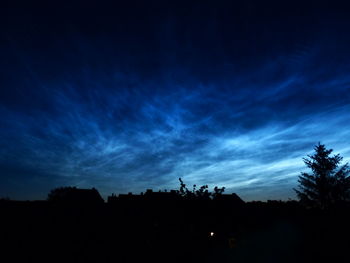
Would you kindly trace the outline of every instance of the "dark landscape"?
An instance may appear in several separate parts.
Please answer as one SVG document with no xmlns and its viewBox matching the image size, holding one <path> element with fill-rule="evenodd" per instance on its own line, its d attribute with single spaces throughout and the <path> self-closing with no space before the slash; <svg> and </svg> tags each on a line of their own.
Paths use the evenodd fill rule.
<svg viewBox="0 0 350 263">
<path fill-rule="evenodd" d="M 339 154 L 332 155 L 332 150 L 319 143 L 314 149 L 315 153 L 304 159 L 305 164 L 311 169 L 311 173 L 302 172 L 299 178 L 299 190 L 295 189 L 300 201 L 291 201 L 244 202 L 236 193 L 224 194 L 225 187 L 209 190 L 207 185 L 189 189 L 181 178 L 179 190 L 153 192 L 152 188 L 138 195 L 130 193 L 109 196 L 106 203 L 96 189 L 81 189 L 74 187 L 62 187 L 54 189 L 49 193 L 46 201 L 19 201 L 1 200 L 0 207 L 3 216 L 1 218 L 3 250 L 7 256 L 15 262 L 106 262 L 136 262 L 141 261 L 164 262 L 177 262 L 183 260 L 194 262 L 317 262 L 326 260 L 332 262 L 347 262 L 348 256 L 350 226 L 350 171 L 348 164 L 340 165 L 342 158 Z"/>
<path fill-rule="evenodd" d="M 350 4 L 346 1 L 324 0 L 62 0 L 1 0 L 0 5 L 0 263 L 81 263 L 176 262 L 289 263 L 350 262 Z"/>
<path fill-rule="evenodd" d="M 125 195 L 106 203 L 96 200 L 61 203 L 53 203 L 46 201 L 1 201 L 1 225 L 2 257 L 6 257 L 11 262 L 141 262 L 148 260 L 155 262 L 177 262 L 181 261 L 198 262 L 321 262 L 348 262 L 350 208 L 349 204 L 326 211 L 315 209 L 305 209 L 296 201 L 275 201 L 242 203 L 230 199 L 229 194 L 227 200 L 180 200 L 168 193 L 153 192 L 139 196 Z"/>
</svg>

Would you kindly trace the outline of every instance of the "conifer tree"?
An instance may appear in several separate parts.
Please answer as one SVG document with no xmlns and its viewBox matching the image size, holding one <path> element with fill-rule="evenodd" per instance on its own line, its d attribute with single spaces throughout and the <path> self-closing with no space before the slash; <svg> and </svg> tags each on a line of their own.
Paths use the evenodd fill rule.
<svg viewBox="0 0 350 263">
<path fill-rule="evenodd" d="M 326 149 L 325 145 L 319 143 L 319 144 L 314 147 L 315 153 L 312 155 L 308 155 L 307 158 L 302 158 L 307 167 L 311 169 L 311 173 L 302 172 L 298 180 L 299 184 L 298 189 L 293 189 L 296 191 L 297 195 L 301 202 L 310 207 L 318 207 L 324 209 L 328 208 L 340 202 L 349 201 L 350 197 L 350 177 L 349 175 L 350 171 L 347 163 L 341 166 L 340 164 L 343 158 L 338 154 L 331 156 L 333 149 Z"/>
</svg>

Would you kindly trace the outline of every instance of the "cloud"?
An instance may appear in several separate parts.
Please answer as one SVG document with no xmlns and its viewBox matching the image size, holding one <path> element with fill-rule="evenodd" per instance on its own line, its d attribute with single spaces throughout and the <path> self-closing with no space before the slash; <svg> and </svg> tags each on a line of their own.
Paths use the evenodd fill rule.
<svg viewBox="0 0 350 263">
<path fill-rule="evenodd" d="M 346 144 L 349 138 L 349 78 L 341 71 L 318 81 L 317 77 L 324 71 L 320 67 L 310 68 L 317 53 L 311 50 L 296 53 L 296 59 L 303 64 L 301 70 L 280 57 L 261 66 L 233 76 L 226 76 L 220 81 L 201 81 L 197 76 L 191 77 L 185 68 L 178 74 L 186 79 L 182 82 L 176 81 L 171 77 L 144 79 L 136 74 L 116 73 L 97 73 L 87 70 L 85 75 L 80 73 L 70 81 L 62 81 L 36 90 L 45 101 L 45 107 L 32 105 L 27 107 L 2 104 L 0 109 L 1 119 L 0 160 L 3 182 L 13 176 L 13 183 L 8 184 L 14 194 L 17 180 L 33 185 L 33 192 L 37 191 L 38 180 L 42 182 L 40 189 L 63 185 L 76 185 L 82 187 L 97 187 L 105 196 L 113 192 L 140 192 L 148 188 L 178 188 L 178 178 L 182 176 L 186 183 L 225 186 L 228 192 L 236 192 L 246 199 L 284 199 L 295 196 L 293 192 L 299 172 L 305 169 L 302 158 L 312 151 L 312 147 L 320 141 L 345 156 L 349 155 L 350 149 Z M 275 75 L 281 66 L 285 68 L 282 73 Z"/>
</svg>

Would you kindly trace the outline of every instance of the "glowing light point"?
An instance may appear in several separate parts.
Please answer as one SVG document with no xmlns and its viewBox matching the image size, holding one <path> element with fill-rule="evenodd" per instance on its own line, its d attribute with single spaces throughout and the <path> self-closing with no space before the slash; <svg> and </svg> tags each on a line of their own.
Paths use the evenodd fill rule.
<svg viewBox="0 0 350 263">
<path fill-rule="evenodd" d="M 214 232 L 210 232 L 210 237 L 213 237 L 214 236 Z"/>
</svg>

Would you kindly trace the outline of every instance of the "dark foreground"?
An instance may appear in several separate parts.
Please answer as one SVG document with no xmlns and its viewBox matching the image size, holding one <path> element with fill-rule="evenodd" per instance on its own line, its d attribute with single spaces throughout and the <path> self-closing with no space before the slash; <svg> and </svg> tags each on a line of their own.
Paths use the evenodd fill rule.
<svg viewBox="0 0 350 263">
<path fill-rule="evenodd" d="M 90 205 L 72 204 L 56 204 L 45 202 L 22 202 L 0 201 L 1 225 L 1 254 L 2 262 L 147 262 L 179 262 L 183 261 L 200 262 L 317 262 L 321 261 L 336 262 L 350 262 L 350 216 L 349 209 L 345 207 L 334 209 L 328 212 L 303 209 L 295 202 L 248 203 L 242 206 L 232 207 L 213 202 L 187 201 L 168 203 L 126 203 Z"/>
</svg>

